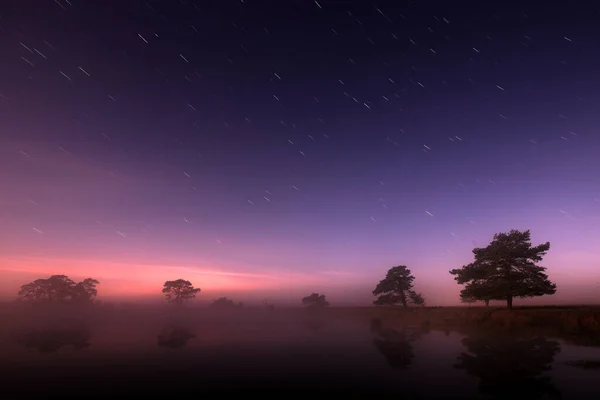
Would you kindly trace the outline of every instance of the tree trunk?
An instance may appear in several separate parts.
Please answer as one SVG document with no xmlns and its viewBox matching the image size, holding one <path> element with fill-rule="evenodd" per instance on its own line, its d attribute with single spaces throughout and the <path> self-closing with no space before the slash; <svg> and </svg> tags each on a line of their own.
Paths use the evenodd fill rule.
<svg viewBox="0 0 600 400">
<path fill-rule="evenodd" d="M 512 310 L 513 306 L 513 297 L 512 295 L 508 295 L 507 298 L 507 308 L 510 310 Z"/>
<path fill-rule="evenodd" d="M 407 297 L 404 291 L 402 291 L 400 295 L 401 304 L 402 304 L 405 309 L 408 307 L 407 301 Z"/>
</svg>

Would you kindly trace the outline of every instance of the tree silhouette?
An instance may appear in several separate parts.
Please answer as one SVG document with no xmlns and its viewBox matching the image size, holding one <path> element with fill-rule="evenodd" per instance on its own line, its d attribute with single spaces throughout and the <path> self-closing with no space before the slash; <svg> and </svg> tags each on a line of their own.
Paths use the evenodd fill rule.
<svg viewBox="0 0 600 400">
<path fill-rule="evenodd" d="M 211 303 L 210 307 L 218 309 L 229 309 L 242 308 L 243 304 L 240 302 L 236 303 L 232 300 L 227 298 L 228 297 L 222 297 L 215 300 Z"/>
<path fill-rule="evenodd" d="M 486 307 L 489 306 L 490 299 L 486 298 L 485 299 L 477 298 L 470 294 L 466 293 L 464 289 L 461 292 L 460 299 L 462 303 L 470 304 L 474 303 L 478 301 L 483 301 Z"/>
<path fill-rule="evenodd" d="M 515 339 L 505 336 L 501 338 L 488 337 L 476 338 L 469 337 L 461 340 L 468 352 L 459 354 L 455 368 L 463 370 L 469 374 L 478 377 L 480 381 L 478 389 L 482 394 L 498 398 L 510 398 L 515 397 L 531 399 L 536 398 L 560 398 L 560 393 L 554 386 L 548 377 L 541 374 L 550 370 L 555 357 L 560 351 L 560 343 L 543 338 L 523 339 Z"/>
<path fill-rule="evenodd" d="M 425 306 L 425 300 L 421 293 L 412 292 L 409 297 L 414 306 Z"/>
<path fill-rule="evenodd" d="M 96 287 L 100 282 L 92 278 L 88 278 L 78 283 L 69 278 L 65 275 L 53 275 L 46 279 L 39 279 L 24 285 L 22 285 L 18 293 L 20 300 L 31 302 L 65 303 L 70 301 L 77 302 L 92 302 L 97 295 L 97 291 Z"/>
<path fill-rule="evenodd" d="M 378 297 L 374 302 L 375 305 L 395 305 L 400 304 L 406 308 L 411 303 L 415 305 L 424 305 L 425 303 L 423 296 L 413 290 L 413 285 L 414 277 L 406 266 L 395 266 L 388 270 L 385 278 L 381 280 L 373 291 L 373 295 Z"/>
<path fill-rule="evenodd" d="M 489 303 L 492 299 L 489 294 L 493 292 L 493 289 L 486 287 L 486 281 L 480 280 L 473 280 L 472 282 L 461 290 L 460 295 L 461 302 L 466 303 L 473 303 L 479 301 L 483 301 L 487 307 Z"/>
<path fill-rule="evenodd" d="M 72 297 L 75 301 L 83 303 L 88 303 L 93 302 L 93 299 L 97 296 L 98 290 L 97 292 L 96 286 L 100 283 L 97 279 L 88 278 L 74 285 Z"/>
<path fill-rule="evenodd" d="M 172 281 L 166 281 L 163 287 L 162 292 L 165 296 L 168 302 L 179 305 L 182 305 L 184 302 L 195 298 L 197 293 L 198 293 L 202 290 L 199 288 L 194 288 L 191 282 L 183 279 L 179 279 Z"/>
<path fill-rule="evenodd" d="M 547 269 L 536 264 L 545 256 L 550 247 L 549 242 L 533 247 L 530 241 L 530 231 L 511 230 L 510 232 L 495 234 L 492 242 L 486 248 L 477 248 L 473 250 L 475 261 L 458 269 L 454 269 L 450 271 L 457 283 L 465 285 L 461 293 L 461 298 L 469 298 L 481 300 L 505 300 L 509 309 L 513 307 L 513 298 L 533 297 L 556 293 L 556 285 L 550 281 L 544 271 Z"/>
<path fill-rule="evenodd" d="M 302 299 L 302 304 L 309 307 L 325 307 L 330 305 L 330 304 L 326 299 L 325 295 L 317 293 L 312 293 L 311 295 L 307 296 Z"/>
</svg>

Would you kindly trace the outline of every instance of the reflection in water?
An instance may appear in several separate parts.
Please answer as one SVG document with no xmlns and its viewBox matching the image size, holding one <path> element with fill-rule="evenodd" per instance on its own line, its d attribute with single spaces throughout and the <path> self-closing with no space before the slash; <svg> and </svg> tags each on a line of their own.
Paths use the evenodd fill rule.
<svg viewBox="0 0 600 400">
<path fill-rule="evenodd" d="M 380 320 L 376 319 L 371 321 L 371 330 L 375 333 L 377 337 L 373 339 L 373 344 L 382 354 L 386 359 L 388 363 L 392 368 L 399 369 L 406 369 L 411 365 L 415 355 L 412 343 L 419 339 L 422 335 L 424 331 L 416 330 L 411 330 L 405 329 L 400 331 L 383 327 Z"/>
<path fill-rule="evenodd" d="M 483 338 L 468 337 L 462 340 L 463 345 L 467 348 L 468 353 L 459 354 L 455 368 L 463 370 L 480 379 L 479 388 L 480 393 L 491 396 L 504 398 L 508 396 L 513 396 L 531 399 L 536 398 L 561 398 L 560 392 L 552 383 L 549 377 L 541 374 L 550 370 L 555 357 L 560 351 L 560 343 L 540 337 L 532 339 L 496 338 L 487 337 Z"/>
<path fill-rule="evenodd" d="M 157 336 L 157 343 L 159 347 L 165 347 L 174 349 L 181 348 L 187 345 L 188 341 L 196 336 L 192 331 L 186 328 L 178 327 L 165 327 Z"/>
<path fill-rule="evenodd" d="M 79 326 L 75 327 L 49 328 L 44 329 L 34 328 L 25 328 L 12 332 L 12 338 L 15 343 L 28 348 L 34 348 L 43 353 L 49 353 L 54 352 L 65 346 L 72 346 L 77 349 L 81 349 L 90 346 L 91 332 L 87 326 Z"/>
</svg>

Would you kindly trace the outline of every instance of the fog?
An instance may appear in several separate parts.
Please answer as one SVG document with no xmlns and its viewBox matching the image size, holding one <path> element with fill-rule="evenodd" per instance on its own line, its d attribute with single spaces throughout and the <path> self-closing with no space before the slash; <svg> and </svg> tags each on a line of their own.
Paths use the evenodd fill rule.
<svg viewBox="0 0 600 400">
<path fill-rule="evenodd" d="M 205 387 L 212 387 L 219 382 L 229 387 L 252 384 L 284 384 L 288 378 L 329 369 L 330 383 L 335 387 L 335 380 L 344 370 L 335 354 L 341 354 L 345 357 L 352 356 L 353 349 L 369 346 L 373 336 L 368 319 L 337 316 L 321 309 L 277 308 L 265 306 L 214 310 L 208 307 L 185 307 L 130 304 L 79 307 L 72 305 L 65 306 L 13 304 L 3 308 L 1 352 L 8 362 L 2 364 L 4 377 L 10 377 L 11 385 L 27 387 L 25 381 L 33 379 L 43 384 L 46 389 L 60 385 L 67 376 L 77 376 L 79 384 L 92 383 L 101 377 L 105 388 L 135 382 L 139 385 L 193 384 L 190 376 L 202 377 Z M 309 386 L 322 381 L 320 373 L 304 382 Z M 357 376 L 368 382 L 368 376 L 355 369 Z"/>
<path fill-rule="evenodd" d="M 227 342 L 248 342 L 273 345 L 284 342 L 305 340 L 320 332 L 320 339 L 348 340 L 352 335 L 340 335 L 340 331 L 367 332 L 370 325 L 362 319 L 345 318 L 320 309 L 278 308 L 271 306 L 243 307 L 227 309 L 214 309 L 210 307 L 182 307 L 162 305 L 124 303 L 82 307 L 74 305 L 58 306 L 47 305 L 31 306 L 26 304 L 5 306 L 3 318 L 6 322 L 3 326 L 12 338 L 35 347 L 35 331 L 43 338 L 42 332 L 48 333 L 46 340 L 63 340 L 65 346 L 86 347 L 84 337 L 93 338 L 94 349 L 106 347 L 114 349 L 116 345 L 127 345 L 129 351 L 143 350 L 150 346 L 170 346 L 168 336 L 180 344 L 175 347 L 196 343 L 209 344 Z"/>
<path fill-rule="evenodd" d="M 319 393 L 365 395 L 388 393 L 409 397 L 439 397 L 450 392 L 465 398 L 483 394 L 494 396 L 559 397 L 563 393 L 579 394 L 596 384 L 594 359 L 600 360 L 600 349 L 579 347 L 534 332 L 524 335 L 508 332 L 435 330 L 426 325 L 394 324 L 372 308 L 289 308 L 268 306 L 220 308 L 132 304 L 58 305 L 9 303 L 0 307 L 0 366 L 6 390 L 20 394 L 23 398 L 52 395 L 68 389 L 74 392 L 85 391 L 108 395 L 125 388 L 143 393 L 165 390 L 171 393 L 299 393 L 313 395 Z"/>
</svg>

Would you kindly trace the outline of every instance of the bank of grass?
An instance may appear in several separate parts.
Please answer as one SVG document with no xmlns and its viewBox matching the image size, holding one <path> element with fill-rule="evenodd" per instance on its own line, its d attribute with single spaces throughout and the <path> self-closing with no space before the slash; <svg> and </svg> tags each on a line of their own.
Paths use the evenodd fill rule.
<svg viewBox="0 0 600 400">
<path fill-rule="evenodd" d="M 391 327 L 398 326 L 425 327 L 433 329 L 487 328 L 491 329 L 512 331 L 533 328 L 563 335 L 600 334 L 600 306 L 580 305 L 582 306 L 538 306 L 516 307 L 511 310 L 505 308 L 493 307 L 426 307 L 411 309 L 406 309 L 394 307 L 370 307 L 332 308 L 327 312 L 337 315 L 352 316 L 368 319 L 380 319 L 384 325 Z"/>
<path fill-rule="evenodd" d="M 389 328 L 401 328 L 406 327 L 442 330 L 485 329 L 500 331 L 515 331 L 530 330 L 563 337 L 570 336 L 585 340 L 590 337 L 600 345 L 600 305 L 573 305 L 569 306 L 536 306 L 516 307 L 512 310 L 499 307 L 471 306 L 443 307 L 422 307 L 411 309 L 406 309 L 399 307 L 330 307 L 314 312 L 328 318 L 349 318 L 363 320 L 366 325 L 376 318 Z M 164 307 L 109 307 L 99 304 L 91 309 L 78 310 L 68 307 L 52 312 L 74 317 L 84 315 L 99 323 L 142 319 L 146 320 L 160 319 L 162 314 L 172 316 L 176 310 L 168 310 Z M 188 319 L 203 321 L 209 323 L 214 320 L 244 320 L 269 321 L 268 315 L 285 318 L 302 317 L 312 311 L 301 308 L 276 308 L 272 313 L 262 307 L 249 307 L 229 312 L 221 311 L 217 313 L 205 307 L 180 310 Z M 43 308 L 35 307 L 28 311 L 26 305 L 10 304 L 0 304 L 0 328 L 28 321 L 49 318 Z"/>
</svg>

